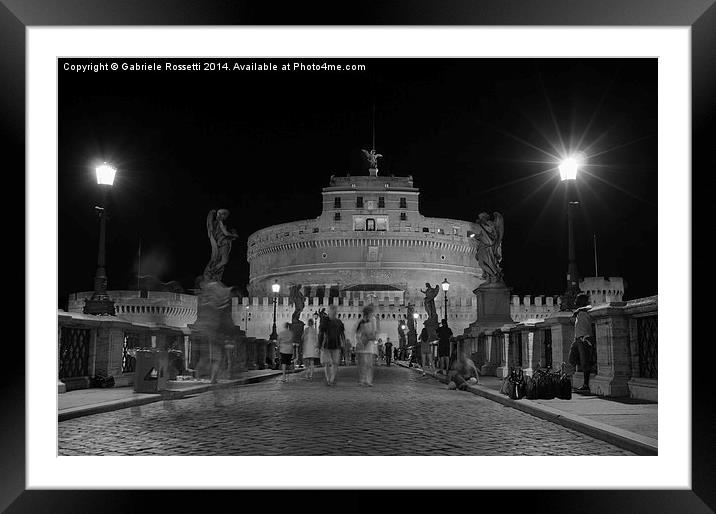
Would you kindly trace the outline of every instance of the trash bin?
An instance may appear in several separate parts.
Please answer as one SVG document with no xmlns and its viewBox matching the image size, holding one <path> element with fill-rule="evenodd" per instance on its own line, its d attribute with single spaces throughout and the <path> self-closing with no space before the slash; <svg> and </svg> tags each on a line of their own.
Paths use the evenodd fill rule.
<svg viewBox="0 0 716 514">
<path fill-rule="evenodd" d="M 168 377 L 168 352 L 161 350 L 140 350 L 136 352 L 135 379 L 135 384 L 134 391 L 138 393 L 156 393 L 165 390 Z"/>
</svg>

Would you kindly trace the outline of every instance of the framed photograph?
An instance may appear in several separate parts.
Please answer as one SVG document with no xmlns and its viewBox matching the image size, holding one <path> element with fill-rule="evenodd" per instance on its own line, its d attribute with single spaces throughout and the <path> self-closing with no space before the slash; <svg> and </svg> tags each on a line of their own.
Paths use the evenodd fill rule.
<svg viewBox="0 0 716 514">
<path fill-rule="evenodd" d="M 275 13 L 247 6 L 176 1 L 170 9 L 141 5 L 131 10 L 110 1 L 87 5 L 4 0 L 0 8 L 3 126 L 11 170 L 26 171 L 25 351 L 11 347 L 14 372 L 4 388 L 2 509 L 30 513 L 51 502 L 54 512 L 86 511 L 110 502 L 115 510 L 136 509 L 139 489 L 200 490 L 197 507 L 218 491 L 409 489 L 478 491 L 500 500 L 509 489 L 522 508 L 548 504 L 553 512 L 713 510 L 713 434 L 708 428 L 707 358 L 691 337 L 691 188 L 693 172 L 707 162 L 706 132 L 713 127 L 716 9 L 711 2 L 597 4 L 523 1 L 507 12 L 490 0 L 461 6 L 362 7 L 354 19 L 312 6 Z M 532 380 L 541 368 L 571 364 L 569 345 L 580 329 L 596 335 L 591 387 L 582 356 L 568 375 L 576 406 L 514 400 L 501 390 L 518 367 Z M 146 365 L 136 349 L 175 351 L 178 364 L 170 380 L 190 379 L 214 396 L 182 393 L 154 404 L 138 387 L 164 376 L 160 359 Z M 111 379 L 115 391 L 133 389 L 131 409 L 63 410 L 62 391 L 98 390 Z M 477 364 L 473 395 L 448 388 L 459 379 L 454 361 L 469 357 Z M 572 317 L 578 292 L 589 292 L 591 326 Z M 231 359 L 258 376 L 219 393 L 215 382 L 237 385 Z M 438 317 L 452 330 L 441 376 Z M 306 329 L 314 327 L 320 351 L 304 360 Z M 665 371 L 658 377 L 657 297 L 665 315 L 658 327 Z M 232 329 L 251 349 L 238 351 L 229 339 Z M 603 398 L 614 398 L 614 409 L 594 414 Z M 332 354 L 333 325 L 346 330 Z M 429 404 L 445 402 L 444 419 Z"/>
</svg>

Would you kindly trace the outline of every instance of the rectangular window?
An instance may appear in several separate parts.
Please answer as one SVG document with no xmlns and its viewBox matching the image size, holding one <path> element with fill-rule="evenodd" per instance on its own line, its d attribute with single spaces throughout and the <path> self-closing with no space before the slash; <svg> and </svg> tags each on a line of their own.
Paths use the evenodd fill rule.
<svg viewBox="0 0 716 514">
<path fill-rule="evenodd" d="M 458 235 L 459 227 L 453 227 L 453 235 Z"/>
<path fill-rule="evenodd" d="M 388 222 L 387 218 L 377 218 L 376 221 L 376 229 L 379 231 L 384 231 L 388 230 Z"/>
<path fill-rule="evenodd" d="M 334 208 L 341 208 L 341 198 L 339 197 L 335 197 L 334 200 Z"/>
<path fill-rule="evenodd" d="M 429 232 L 429 228 L 427 227 L 423 227 L 422 230 L 422 232 Z"/>
<path fill-rule="evenodd" d="M 407 201 L 405 197 L 401 197 L 400 200 L 400 208 L 407 208 Z"/>
<path fill-rule="evenodd" d="M 378 208 L 385 208 L 385 198 L 383 197 L 379 197 L 378 202 Z"/>
<path fill-rule="evenodd" d="M 363 197 L 357 197 L 356 200 L 356 207 L 359 208 L 363 208 Z"/>
<path fill-rule="evenodd" d="M 437 231 L 438 234 L 443 234 L 445 233 L 443 229 L 442 228 L 438 228 Z"/>
<path fill-rule="evenodd" d="M 336 212 L 335 214 L 334 212 L 334 221 L 340 221 L 341 219 L 341 214 L 340 212 Z"/>
<path fill-rule="evenodd" d="M 475 233 L 469 230 L 468 230 L 466 234 L 468 238 L 469 237 L 473 237 L 473 238 L 475 237 Z"/>
<path fill-rule="evenodd" d="M 405 221 L 407 220 L 407 216 L 405 212 L 401 212 L 400 215 L 400 219 L 401 221 Z"/>
<path fill-rule="evenodd" d="M 312 231 L 313 233 L 317 233 L 319 232 L 319 228 L 318 227 L 314 227 Z"/>
<path fill-rule="evenodd" d="M 358 231 L 362 231 L 365 230 L 365 219 L 362 217 L 355 217 L 353 218 L 354 222 L 354 230 Z"/>
</svg>

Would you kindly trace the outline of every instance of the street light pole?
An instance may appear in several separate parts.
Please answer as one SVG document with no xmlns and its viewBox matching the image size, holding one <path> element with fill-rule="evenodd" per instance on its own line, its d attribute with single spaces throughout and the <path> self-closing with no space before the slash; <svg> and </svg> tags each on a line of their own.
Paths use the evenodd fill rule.
<svg viewBox="0 0 716 514">
<path fill-rule="evenodd" d="M 276 318 L 277 298 L 278 294 L 280 290 L 280 286 L 276 279 L 273 285 L 272 283 L 272 290 L 274 294 L 274 299 L 273 320 L 272 331 L 270 336 L 270 340 L 275 341 L 277 340 Z"/>
<path fill-rule="evenodd" d="M 448 316 L 448 305 L 447 294 L 450 285 L 446 278 L 445 278 L 442 284 L 441 285 L 444 292 L 444 318 L 447 322 Z"/>
<path fill-rule="evenodd" d="M 562 297 L 561 310 L 574 310 L 576 297 L 579 292 L 579 276 L 576 260 L 574 228 L 574 215 L 573 210 L 580 202 L 571 200 L 571 190 L 576 182 L 578 168 L 580 164 L 578 158 L 570 157 L 561 163 L 559 167 L 561 179 L 565 184 L 565 194 L 567 206 L 568 242 L 568 255 L 567 286 L 566 290 Z"/>
<path fill-rule="evenodd" d="M 94 290 L 91 298 L 85 300 L 85 304 L 82 313 L 96 315 L 115 315 L 115 307 L 113 302 L 109 297 L 107 293 L 106 254 L 105 246 L 106 234 L 106 210 L 108 191 L 113 183 L 117 169 L 105 163 L 96 168 L 97 181 L 101 188 L 102 194 L 102 205 L 94 207 L 99 212 L 100 224 L 100 230 L 99 235 L 97 268 L 94 281 Z"/>
</svg>

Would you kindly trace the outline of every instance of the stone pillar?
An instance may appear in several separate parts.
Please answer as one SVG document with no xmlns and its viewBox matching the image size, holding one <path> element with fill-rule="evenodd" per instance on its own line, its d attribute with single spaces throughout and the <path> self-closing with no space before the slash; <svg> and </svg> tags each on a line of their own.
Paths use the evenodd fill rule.
<svg viewBox="0 0 716 514">
<path fill-rule="evenodd" d="M 629 396 L 628 382 L 632 375 L 629 342 L 629 328 L 628 319 L 624 311 L 625 302 L 614 302 L 593 308 L 589 312 L 596 327 L 597 366 L 599 371 L 590 381 L 590 391 L 598 395 L 607 396 Z"/>
<path fill-rule="evenodd" d="M 66 393 L 66 387 L 65 383 L 60 380 L 59 375 L 60 369 L 59 371 L 61 360 L 61 339 L 62 327 L 58 323 L 58 340 L 57 353 L 58 357 L 57 361 L 58 377 L 58 394 Z"/>
<path fill-rule="evenodd" d="M 483 375 L 496 376 L 496 370 L 499 364 L 500 350 L 500 346 L 499 341 L 501 336 L 499 331 L 497 332 L 490 330 L 485 332 L 485 362 L 479 372 Z"/>
<path fill-rule="evenodd" d="M 572 369 L 568 362 L 569 351 L 574 338 L 574 319 L 571 312 L 567 311 L 556 311 L 543 321 L 545 328 L 549 327 L 551 329 L 552 341 L 552 368 L 559 369 L 562 362 L 568 363 L 567 370 Z"/>
<path fill-rule="evenodd" d="M 189 368 L 190 360 L 190 348 L 189 335 L 183 335 L 183 342 L 184 364 L 184 368 L 185 370 Z"/>
<path fill-rule="evenodd" d="M 543 350 L 542 343 L 543 336 L 542 331 L 537 329 L 533 326 L 523 327 L 522 334 L 523 356 L 523 369 L 525 374 L 531 376 L 540 363 L 542 359 Z"/>
<path fill-rule="evenodd" d="M 511 356 L 510 351 L 509 339 L 510 335 L 510 329 L 515 325 L 504 325 L 499 333 L 499 352 L 500 358 L 499 365 L 495 371 L 498 378 L 504 378 L 509 375 L 510 361 Z"/>
</svg>

